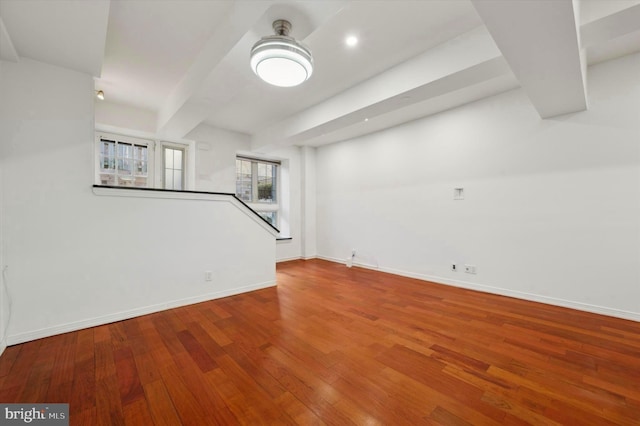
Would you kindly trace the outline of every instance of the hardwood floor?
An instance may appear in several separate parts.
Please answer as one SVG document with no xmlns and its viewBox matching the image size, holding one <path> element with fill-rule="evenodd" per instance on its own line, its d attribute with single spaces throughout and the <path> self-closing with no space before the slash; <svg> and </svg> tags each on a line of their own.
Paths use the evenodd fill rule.
<svg viewBox="0 0 640 426">
<path fill-rule="evenodd" d="M 421 424 L 470 425 L 638 425 L 640 421 L 640 323 L 449 287 L 318 260 L 289 262 L 277 265 L 278 287 L 176 309 L 9 347 L 0 358 L 0 402 L 69 402 L 72 425 L 164 425 L 251 424 L 416 425 Z"/>
</svg>

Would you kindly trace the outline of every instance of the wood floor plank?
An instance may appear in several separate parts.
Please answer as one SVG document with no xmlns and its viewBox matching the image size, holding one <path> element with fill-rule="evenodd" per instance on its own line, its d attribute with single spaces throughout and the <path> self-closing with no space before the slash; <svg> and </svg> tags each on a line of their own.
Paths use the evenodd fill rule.
<svg viewBox="0 0 640 426">
<path fill-rule="evenodd" d="M 24 345 L 16 345 L 14 346 L 7 347 L 0 358 L 0 378 L 4 378 L 11 372 L 13 365 L 17 359 Z"/>
<path fill-rule="evenodd" d="M 198 401 L 193 392 L 185 382 L 176 365 L 166 365 L 161 368 L 162 381 L 166 386 L 166 390 L 180 419 L 180 423 L 186 425 L 192 425 L 196 426 L 206 424 L 205 411 Z"/>
<path fill-rule="evenodd" d="M 637 425 L 640 418 L 640 323 L 458 288 L 317 260 L 284 262 L 277 265 L 277 287 L 192 305 L 9 347 L 0 358 L 0 402 L 69 402 L 72 425 L 350 425 L 372 424 L 395 425 Z"/>
<path fill-rule="evenodd" d="M 182 423 L 164 384 L 161 380 L 160 380 L 145 384 L 144 387 L 145 396 L 148 403 L 149 410 L 155 426 L 168 426 L 181 425 Z"/>
<path fill-rule="evenodd" d="M 214 369 L 217 365 L 215 361 L 191 333 L 189 330 L 183 330 L 178 333 L 178 338 L 188 353 L 193 359 L 203 373 Z"/>
<path fill-rule="evenodd" d="M 232 381 L 235 386 L 244 396 L 252 407 L 260 407 L 261 417 L 267 421 L 276 419 L 280 416 L 280 412 L 277 406 L 266 390 L 246 371 L 239 365 L 231 355 L 226 355 L 216 359 L 225 375 Z"/>
<path fill-rule="evenodd" d="M 52 371 L 56 361 L 60 360 L 50 356 L 50 351 L 55 350 L 62 344 L 62 340 L 59 335 L 49 339 L 46 343 L 40 346 L 36 360 L 35 358 L 34 366 L 29 373 L 23 390 L 18 400 L 23 401 L 34 401 L 46 399 L 51 383 Z M 51 341 L 57 341 L 52 345 Z"/>
<path fill-rule="evenodd" d="M 93 407 L 77 413 L 71 416 L 70 417 L 70 425 L 71 423 L 76 426 L 94 426 L 98 423 L 97 419 L 97 415 L 95 406 Z"/>
<path fill-rule="evenodd" d="M 262 416 L 258 407 L 252 406 L 247 398 L 239 388 L 233 383 L 232 379 L 228 377 L 222 369 L 218 368 L 209 372 L 205 373 L 205 381 L 207 385 L 213 387 L 222 399 L 235 418 L 237 418 L 239 424 L 269 424 L 264 421 Z"/>
<path fill-rule="evenodd" d="M 120 397 L 118 377 L 114 374 L 103 378 L 96 384 L 96 412 L 97 424 L 106 426 L 113 425 L 124 425 L 124 417 L 122 409 L 122 403 Z M 70 406 L 70 418 L 73 419 L 74 413 Z"/>
<path fill-rule="evenodd" d="M 150 425 L 154 424 L 153 418 L 149 409 L 146 399 L 142 398 L 144 399 L 139 399 L 123 407 L 123 412 L 125 425 L 129 426 Z"/>
<path fill-rule="evenodd" d="M 119 387 L 120 399 L 123 406 L 128 405 L 140 399 L 144 399 L 144 393 L 132 351 L 129 347 L 123 347 L 114 352 L 114 359 Z"/>
<path fill-rule="evenodd" d="M 320 426 L 326 424 L 304 404 L 290 393 L 286 392 L 275 400 L 282 410 L 287 413 L 294 422 L 299 425 Z"/>
<path fill-rule="evenodd" d="M 238 421 L 216 389 L 216 386 L 208 384 L 207 376 L 202 374 L 201 370 L 195 366 L 193 359 L 186 354 L 180 353 L 175 356 L 176 365 L 179 370 L 181 379 L 184 381 L 185 386 L 189 389 L 196 400 L 202 408 L 204 417 L 213 423 L 225 425 L 230 424 L 236 424 Z"/>
<path fill-rule="evenodd" d="M 71 398 L 67 401 L 62 402 L 68 402 L 74 413 L 79 413 L 92 408 L 96 405 L 95 397 L 96 393 L 95 368 L 95 358 L 90 358 L 76 363 L 74 373 L 72 387 Z"/>
</svg>

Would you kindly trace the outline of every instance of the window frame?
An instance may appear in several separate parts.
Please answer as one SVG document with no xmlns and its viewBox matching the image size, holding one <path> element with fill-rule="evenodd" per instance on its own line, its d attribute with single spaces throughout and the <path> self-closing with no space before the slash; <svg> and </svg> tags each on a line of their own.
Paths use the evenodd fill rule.
<svg viewBox="0 0 640 426">
<path fill-rule="evenodd" d="M 164 168 L 163 147 L 166 146 L 170 148 L 183 150 L 182 191 L 192 190 L 196 181 L 195 174 L 195 142 L 187 140 L 160 140 L 152 135 L 142 134 L 138 136 L 133 136 L 110 129 L 96 129 L 94 133 L 94 144 L 93 148 L 94 162 L 94 185 L 105 185 L 101 178 L 101 140 L 114 141 L 126 144 L 147 146 L 147 179 L 146 186 L 130 186 L 141 188 L 164 189 Z M 119 185 L 118 180 L 114 178 L 112 183 L 105 186 L 124 187 L 131 187 L 127 185 Z"/>
<path fill-rule="evenodd" d="M 261 213 L 271 213 L 275 214 L 275 220 L 273 223 L 263 216 L 263 218 L 275 227 L 279 229 L 281 221 L 281 212 L 282 208 L 281 203 L 281 173 L 282 163 L 279 161 L 236 154 L 236 197 L 246 204 L 262 217 Z M 273 176 L 275 188 L 274 195 L 275 199 L 273 202 L 255 201 L 258 196 L 258 182 L 259 178 L 258 173 L 258 164 L 260 163 L 275 166 L 275 176 Z M 238 161 L 249 161 L 251 164 L 251 200 L 247 201 L 242 196 L 238 194 Z"/>
<path fill-rule="evenodd" d="M 160 153 L 162 166 L 161 167 L 161 188 L 166 189 L 170 189 L 166 187 L 166 161 L 165 150 L 169 149 L 174 150 L 182 151 L 181 171 L 182 173 L 182 189 L 177 189 L 169 188 L 175 190 L 186 190 L 188 187 L 188 181 L 187 183 L 188 175 L 187 170 L 188 156 L 189 154 L 188 149 L 188 145 L 183 144 L 173 143 L 162 141 L 164 142 L 160 142 Z M 176 171 L 175 167 L 173 170 Z"/>
<path fill-rule="evenodd" d="M 95 132 L 94 152 L 95 182 L 104 185 L 102 179 L 102 175 L 109 174 L 114 175 L 113 182 L 110 186 L 123 187 L 154 188 L 154 170 L 155 144 L 153 140 L 131 137 L 117 134 L 102 132 Z M 130 185 L 119 185 L 119 179 L 125 175 L 118 175 L 118 169 L 119 161 L 124 161 L 119 155 L 118 145 L 129 145 L 133 148 L 131 160 L 133 162 L 131 176 L 134 184 Z M 141 186 L 135 185 L 135 161 L 136 163 L 135 150 L 135 146 L 146 147 L 146 158 L 147 167 L 146 174 L 146 186 Z M 103 157 L 101 147 L 102 142 L 109 142 L 114 143 L 114 153 L 113 157 L 115 169 L 113 173 L 106 173 L 102 171 Z"/>
</svg>

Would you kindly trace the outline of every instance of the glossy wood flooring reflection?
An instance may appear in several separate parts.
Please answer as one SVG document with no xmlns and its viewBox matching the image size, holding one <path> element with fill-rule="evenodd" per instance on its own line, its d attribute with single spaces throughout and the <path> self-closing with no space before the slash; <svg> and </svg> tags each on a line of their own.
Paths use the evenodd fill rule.
<svg viewBox="0 0 640 426">
<path fill-rule="evenodd" d="M 278 287 L 208 302 L 9 347 L 0 359 L 0 402 L 69 402 L 72 425 L 168 425 L 249 424 L 413 425 L 426 424 L 457 425 L 640 425 L 640 323 L 617 319 L 444 286 L 322 261 L 296 261 L 277 265 Z"/>
</svg>

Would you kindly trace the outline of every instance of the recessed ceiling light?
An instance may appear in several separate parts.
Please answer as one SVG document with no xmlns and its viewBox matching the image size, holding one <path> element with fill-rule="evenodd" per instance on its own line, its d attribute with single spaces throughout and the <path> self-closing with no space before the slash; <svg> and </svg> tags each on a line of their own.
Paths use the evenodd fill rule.
<svg viewBox="0 0 640 426">
<path fill-rule="evenodd" d="M 369 118 L 365 118 L 364 121 L 367 122 L 369 121 Z"/>
<path fill-rule="evenodd" d="M 345 42 L 347 46 L 352 47 L 356 46 L 358 43 L 358 39 L 356 36 L 352 35 L 347 37 L 346 36 Z"/>
</svg>

